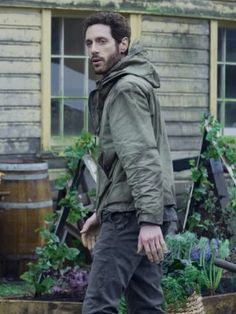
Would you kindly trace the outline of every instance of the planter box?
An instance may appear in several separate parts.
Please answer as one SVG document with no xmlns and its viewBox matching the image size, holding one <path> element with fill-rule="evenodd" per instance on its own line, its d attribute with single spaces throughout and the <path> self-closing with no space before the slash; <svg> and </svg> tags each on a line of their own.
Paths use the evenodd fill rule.
<svg viewBox="0 0 236 314">
<path fill-rule="evenodd" d="M 228 293 L 226 294 L 221 294 L 213 296 L 205 297 L 203 299 L 203 303 L 205 308 L 206 314 L 235 314 L 236 312 L 236 293 Z"/>
<path fill-rule="evenodd" d="M 81 314 L 82 308 L 82 303 L 77 302 L 43 301 L 37 301 L 17 299 L 8 299 L 0 298 L 0 313 L 10 314 L 67 314 Z"/>
<path fill-rule="evenodd" d="M 81 314 L 82 307 L 82 303 L 78 302 L 42 301 L 30 300 L 14 299 L 0 298 L 0 313 L 13 314 L 76 314 Z M 203 302 L 205 309 L 206 314 L 236 314 L 236 293 L 231 293 L 227 294 L 205 297 L 203 298 Z"/>
</svg>

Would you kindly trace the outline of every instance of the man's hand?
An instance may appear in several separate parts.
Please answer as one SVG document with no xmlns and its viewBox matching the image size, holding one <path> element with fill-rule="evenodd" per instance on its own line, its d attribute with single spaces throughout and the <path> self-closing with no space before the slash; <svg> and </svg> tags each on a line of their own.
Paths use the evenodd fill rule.
<svg viewBox="0 0 236 314">
<path fill-rule="evenodd" d="M 164 257 L 164 253 L 168 252 L 167 251 L 167 248 L 163 237 L 162 232 L 160 227 L 156 225 L 144 225 L 146 226 L 141 226 L 138 241 L 138 251 L 136 252 L 140 253 L 143 251 L 145 252 L 149 260 L 156 263 L 163 261 Z"/>
<path fill-rule="evenodd" d="M 97 219 L 96 213 L 95 212 L 92 216 L 87 219 L 83 226 L 83 227 L 80 232 L 81 234 L 81 238 L 83 246 L 91 250 L 93 249 L 96 242 L 96 239 L 100 229 L 100 225 Z"/>
</svg>

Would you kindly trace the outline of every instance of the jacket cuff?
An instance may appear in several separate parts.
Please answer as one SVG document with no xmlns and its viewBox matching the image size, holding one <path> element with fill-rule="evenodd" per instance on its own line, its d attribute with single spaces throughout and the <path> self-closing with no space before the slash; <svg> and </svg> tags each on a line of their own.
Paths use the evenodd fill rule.
<svg viewBox="0 0 236 314">
<path fill-rule="evenodd" d="M 163 223 L 163 217 L 159 217 L 155 215 L 148 213 L 142 213 L 144 214 L 139 214 L 138 217 L 138 223 L 139 225 L 144 224 L 149 224 L 162 225 Z"/>
</svg>

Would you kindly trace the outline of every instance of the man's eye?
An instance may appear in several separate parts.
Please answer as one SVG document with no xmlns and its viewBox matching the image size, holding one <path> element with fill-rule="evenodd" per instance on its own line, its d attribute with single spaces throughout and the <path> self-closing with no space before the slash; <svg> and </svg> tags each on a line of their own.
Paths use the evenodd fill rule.
<svg viewBox="0 0 236 314">
<path fill-rule="evenodd" d="M 105 39 L 100 39 L 99 42 L 100 44 L 104 44 L 108 41 Z"/>
</svg>

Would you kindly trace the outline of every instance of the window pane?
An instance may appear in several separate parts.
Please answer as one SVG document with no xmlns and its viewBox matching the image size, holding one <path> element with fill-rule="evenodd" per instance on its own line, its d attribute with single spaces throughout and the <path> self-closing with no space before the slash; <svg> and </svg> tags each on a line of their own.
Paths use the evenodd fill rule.
<svg viewBox="0 0 236 314">
<path fill-rule="evenodd" d="M 51 63 L 51 92 L 52 96 L 56 96 L 60 95 L 59 90 L 60 90 L 59 77 L 60 69 L 59 62 L 60 64 L 60 59 L 58 58 L 52 58 Z"/>
<path fill-rule="evenodd" d="M 223 34 L 224 30 L 223 28 L 219 28 L 218 31 L 218 61 L 222 61 L 223 59 Z"/>
<path fill-rule="evenodd" d="M 227 127 L 231 127 L 236 128 L 236 102 L 230 102 L 232 103 L 227 102 L 225 106 L 225 126 Z"/>
<path fill-rule="evenodd" d="M 51 99 L 51 134 L 54 136 L 58 136 L 59 134 L 59 114 L 60 100 Z"/>
<path fill-rule="evenodd" d="M 223 125 L 222 117 L 223 119 L 222 115 L 222 111 L 221 109 L 222 107 L 222 103 L 218 101 L 217 104 L 217 118 L 219 122 Z"/>
<path fill-rule="evenodd" d="M 83 124 L 84 114 L 84 104 L 82 100 L 68 100 L 68 99 L 64 101 L 64 135 L 71 135 L 69 136 L 77 135 L 82 131 L 84 123 Z"/>
<path fill-rule="evenodd" d="M 64 51 L 65 55 L 84 55 L 84 49 L 83 28 L 83 21 L 82 19 L 72 18 L 65 18 L 64 21 L 64 40 L 65 42 L 64 47 Z"/>
<path fill-rule="evenodd" d="M 53 18 L 52 21 L 52 33 L 51 50 L 52 54 L 60 54 L 60 38 L 61 22 L 61 18 Z"/>
<path fill-rule="evenodd" d="M 236 98 L 236 66 L 226 66 L 226 98 Z"/>
<path fill-rule="evenodd" d="M 227 29 L 226 32 L 226 61 L 235 62 L 236 62 L 236 29 Z"/>
<path fill-rule="evenodd" d="M 221 74 L 222 76 L 222 65 L 218 65 L 217 68 L 217 87 L 218 85 L 217 92 L 217 96 L 218 98 L 222 98 L 224 96 L 222 95 L 221 94 L 221 90 L 222 78 Z"/>
<path fill-rule="evenodd" d="M 64 95 L 67 96 L 84 96 L 84 79 L 85 79 L 84 75 L 84 71 L 85 63 L 83 59 L 65 59 L 64 64 Z"/>
</svg>

